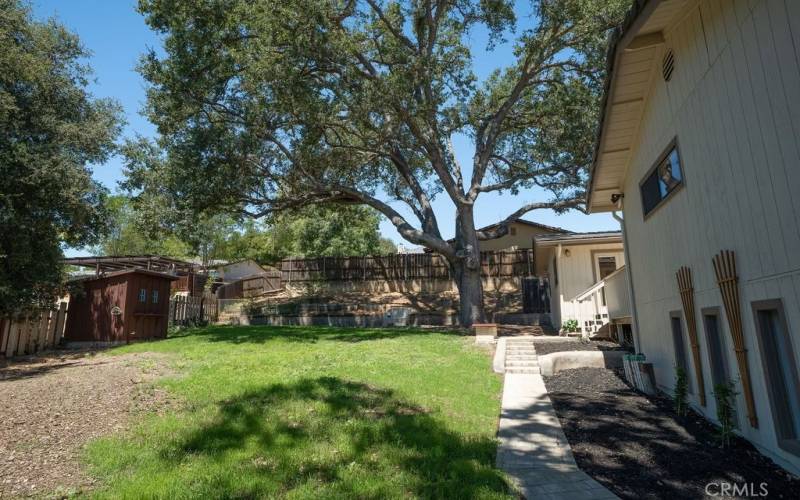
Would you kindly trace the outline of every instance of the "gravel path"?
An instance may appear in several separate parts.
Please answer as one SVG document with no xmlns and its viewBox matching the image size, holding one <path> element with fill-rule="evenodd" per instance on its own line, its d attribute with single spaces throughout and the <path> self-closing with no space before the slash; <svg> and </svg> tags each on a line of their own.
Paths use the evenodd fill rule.
<svg viewBox="0 0 800 500">
<path fill-rule="evenodd" d="M 142 411 L 157 410 L 170 407 L 169 396 L 149 383 L 167 372 L 164 357 L 151 354 L 134 354 L 119 356 L 94 355 L 86 352 L 45 356 L 14 362 L 0 369 L 0 498 L 12 497 L 39 496 L 55 492 L 62 494 L 89 489 L 92 481 L 80 468 L 80 448 L 91 439 L 125 429 L 132 414 Z"/>
<path fill-rule="evenodd" d="M 800 488 L 800 479 L 791 476 L 755 450 L 746 440 L 735 438 L 730 448 L 720 449 L 715 438 L 715 427 L 696 413 L 680 419 L 673 414 L 671 401 L 661 398 L 649 399 L 632 390 L 614 371 L 597 368 L 584 368 L 564 371 L 544 379 L 553 404 L 579 467 L 620 497 L 629 499 L 706 498 L 706 486 L 710 483 L 752 484 L 758 494 L 760 483 L 765 482 L 770 498 L 796 498 Z M 719 493 L 719 487 L 712 485 L 710 493 Z"/>
</svg>

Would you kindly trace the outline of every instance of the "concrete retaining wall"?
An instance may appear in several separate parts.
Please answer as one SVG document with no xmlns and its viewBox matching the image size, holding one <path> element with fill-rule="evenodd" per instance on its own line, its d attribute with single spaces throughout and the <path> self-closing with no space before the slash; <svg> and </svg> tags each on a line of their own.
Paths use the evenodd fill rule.
<svg viewBox="0 0 800 500">
<path fill-rule="evenodd" d="M 621 351 L 564 351 L 543 355 L 538 357 L 540 367 L 542 375 L 550 376 L 562 370 L 580 368 L 615 368 L 622 367 L 623 356 L 628 353 Z"/>
</svg>

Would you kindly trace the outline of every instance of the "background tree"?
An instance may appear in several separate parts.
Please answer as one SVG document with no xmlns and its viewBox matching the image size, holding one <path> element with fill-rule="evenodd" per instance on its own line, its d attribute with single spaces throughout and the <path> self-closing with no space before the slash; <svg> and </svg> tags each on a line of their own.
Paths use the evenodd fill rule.
<svg viewBox="0 0 800 500">
<path fill-rule="evenodd" d="M 193 251 L 189 244 L 176 235 L 162 232 L 156 235 L 143 226 L 140 217 L 140 213 L 134 208 L 131 198 L 125 195 L 118 194 L 108 197 L 106 204 L 109 213 L 107 231 L 92 252 L 98 255 L 137 255 L 148 254 L 161 255 L 179 258 L 189 258 L 193 256 Z"/>
<path fill-rule="evenodd" d="M 338 206 L 316 205 L 279 215 L 270 230 L 272 234 L 288 236 L 288 245 L 284 246 L 281 258 L 290 257 L 333 257 L 377 255 L 396 253 L 396 248 L 392 241 L 381 237 L 379 230 L 380 215 L 373 209 L 363 206 Z"/>
<path fill-rule="evenodd" d="M 149 82 L 147 114 L 158 128 L 167 159 L 159 176 L 181 205 L 191 211 L 222 210 L 256 216 L 317 203 L 343 202 L 365 204 L 387 216 L 404 239 L 442 254 L 451 266 L 460 294 L 462 325 L 484 319 L 478 241 L 505 235 L 510 221 L 534 209 L 564 210 L 582 206 L 604 67 L 605 35 L 620 20 L 629 0 L 532 0 L 535 27 L 517 31 L 511 0 L 208 0 L 201 3 L 176 0 L 140 0 L 139 7 L 149 25 L 164 38 L 164 57 L 150 51 L 141 64 L 141 72 Z M 490 233 L 475 230 L 473 207 L 481 193 L 535 186 L 552 194 L 547 199 L 521 207 Z M 491 43 L 515 35 L 515 59 L 482 83 L 472 73 L 472 56 L 467 41 L 471 30 L 480 25 L 489 30 Z M 456 207 L 455 237 L 450 243 L 442 237 L 431 200 L 443 192 Z M 471 165 L 460 166 L 451 147 L 454 134 L 468 135 L 475 147 Z M 404 202 L 417 220 L 408 220 L 390 205 L 394 201 Z"/>
<path fill-rule="evenodd" d="M 111 101 L 93 98 L 86 89 L 91 72 L 83 62 L 88 55 L 76 36 L 54 21 L 42 22 L 33 21 L 29 10 L 16 0 L 0 0 L 0 180 L 0 307 L 0 316 L 32 307 L 50 305 L 63 284 L 62 245 L 78 247 L 94 243 L 103 230 L 105 217 L 103 202 L 106 194 L 103 188 L 91 178 L 89 164 L 103 162 L 114 149 L 114 141 L 120 131 L 120 108 Z"/>
</svg>

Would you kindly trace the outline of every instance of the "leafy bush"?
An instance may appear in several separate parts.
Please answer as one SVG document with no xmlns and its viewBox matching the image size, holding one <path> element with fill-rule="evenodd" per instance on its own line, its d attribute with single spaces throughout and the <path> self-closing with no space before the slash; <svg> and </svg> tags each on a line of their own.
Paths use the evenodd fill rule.
<svg viewBox="0 0 800 500">
<path fill-rule="evenodd" d="M 688 411 L 688 403 L 687 399 L 688 389 L 688 382 L 686 372 L 683 367 L 675 366 L 676 379 L 673 398 L 674 396 L 675 411 L 680 416 L 685 416 Z"/>
<path fill-rule="evenodd" d="M 571 333 L 577 332 L 578 330 L 578 321 L 575 319 L 569 319 L 564 321 L 562 325 L 562 329 L 566 332 Z"/>
<path fill-rule="evenodd" d="M 734 422 L 735 400 L 736 395 L 735 386 L 730 380 L 726 382 L 714 385 L 714 394 L 716 402 L 716 413 L 720 426 L 717 436 L 720 442 L 720 445 L 724 448 L 730 445 L 730 439 L 733 434 Z"/>
</svg>

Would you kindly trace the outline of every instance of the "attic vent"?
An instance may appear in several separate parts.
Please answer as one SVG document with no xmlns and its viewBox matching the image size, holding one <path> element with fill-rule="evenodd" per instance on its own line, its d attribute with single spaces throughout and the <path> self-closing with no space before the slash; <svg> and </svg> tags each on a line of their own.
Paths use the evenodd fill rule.
<svg viewBox="0 0 800 500">
<path fill-rule="evenodd" d="M 662 71 L 663 77 L 666 82 L 670 81 L 674 68 L 674 52 L 669 48 L 663 60 Z"/>
</svg>

